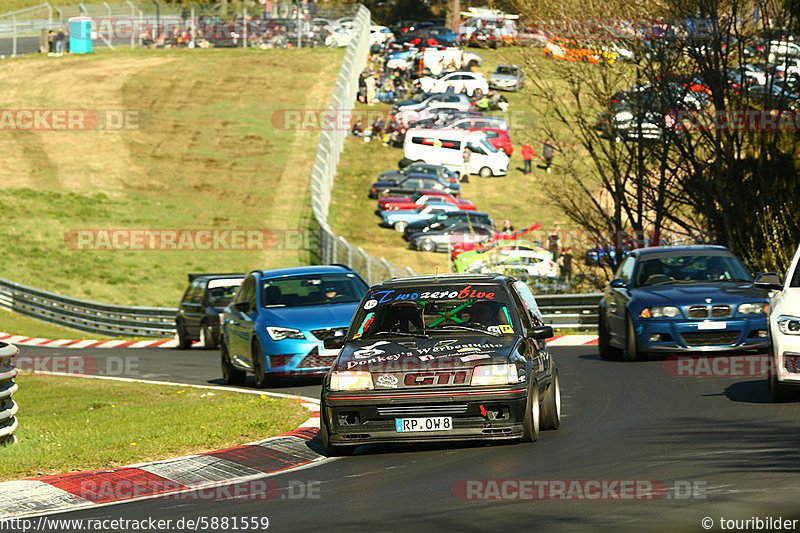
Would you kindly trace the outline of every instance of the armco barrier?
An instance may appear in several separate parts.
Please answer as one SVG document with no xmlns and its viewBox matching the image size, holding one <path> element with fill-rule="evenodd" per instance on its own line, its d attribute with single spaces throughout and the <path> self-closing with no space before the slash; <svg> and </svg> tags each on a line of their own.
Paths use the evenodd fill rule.
<svg viewBox="0 0 800 533">
<path fill-rule="evenodd" d="M 546 323 L 555 327 L 582 330 L 596 330 L 598 323 L 598 306 L 603 293 L 592 293 L 590 294 L 537 295 L 536 300 Z"/>
<path fill-rule="evenodd" d="M 98 303 L 64 296 L 0 279 L 0 308 L 15 312 L 51 323 L 83 331 L 113 336 L 144 337 L 167 337 L 175 335 L 175 318 L 178 310 L 174 308 L 142 307 L 130 307 Z"/>
<path fill-rule="evenodd" d="M 0 445 L 16 442 L 13 434 L 18 425 L 16 415 L 18 407 L 11 396 L 17 391 L 17 386 L 12 379 L 17 375 L 17 371 L 14 367 L 12 358 L 19 352 L 15 345 L 0 342 Z"/>
</svg>

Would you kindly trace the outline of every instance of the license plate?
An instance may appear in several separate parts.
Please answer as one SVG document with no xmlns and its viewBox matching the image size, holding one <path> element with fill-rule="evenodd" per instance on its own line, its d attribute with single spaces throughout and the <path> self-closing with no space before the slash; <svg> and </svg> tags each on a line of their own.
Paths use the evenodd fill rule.
<svg viewBox="0 0 800 533">
<path fill-rule="evenodd" d="M 418 432 L 441 431 L 452 431 L 452 417 L 427 417 L 425 418 L 396 418 L 396 432 Z"/>
<path fill-rule="evenodd" d="M 728 323 L 724 322 L 699 322 L 698 325 L 698 330 L 721 330 L 726 329 Z"/>
</svg>

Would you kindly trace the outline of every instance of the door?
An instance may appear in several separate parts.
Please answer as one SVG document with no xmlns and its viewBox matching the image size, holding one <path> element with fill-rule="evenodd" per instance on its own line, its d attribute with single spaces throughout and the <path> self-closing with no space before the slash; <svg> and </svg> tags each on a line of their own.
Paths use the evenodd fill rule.
<svg viewBox="0 0 800 533">
<path fill-rule="evenodd" d="M 250 359 L 250 353 L 251 335 L 254 329 L 255 319 L 257 315 L 255 302 L 256 292 L 256 280 L 254 276 L 248 276 L 242 284 L 229 308 L 230 313 L 227 319 L 227 342 L 231 360 L 238 366 L 246 368 L 252 368 L 252 363 Z M 249 304 L 239 309 L 236 304 L 243 304 Z"/>
<path fill-rule="evenodd" d="M 608 330 L 611 339 L 615 340 L 614 344 L 620 346 L 624 345 L 626 333 L 626 315 L 627 305 L 630 299 L 630 286 L 633 281 L 633 273 L 636 261 L 636 257 L 630 255 L 623 260 L 614 277 L 622 279 L 628 286 L 619 288 L 610 287 L 606 303 L 607 307 L 606 311 Z"/>
</svg>

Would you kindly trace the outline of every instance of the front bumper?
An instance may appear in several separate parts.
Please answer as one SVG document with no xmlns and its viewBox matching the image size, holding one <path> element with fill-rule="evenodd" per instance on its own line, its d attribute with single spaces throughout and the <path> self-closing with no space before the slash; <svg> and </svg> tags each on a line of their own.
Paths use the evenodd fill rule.
<svg viewBox="0 0 800 533">
<path fill-rule="evenodd" d="M 330 369 L 338 352 L 325 350 L 322 341 L 312 341 L 296 339 L 286 339 L 281 341 L 277 341 L 263 344 L 263 351 L 266 362 L 264 371 L 269 374 L 281 377 L 303 377 L 324 376 Z"/>
<path fill-rule="evenodd" d="M 800 336 L 794 335 L 787 335 L 780 332 L 775 333 L 776 329 L 773 322 L 773 346 L 774 350 L 773 361 L 777 379 L 779 382 L 787 384 L 800 385 Z"/>
<path fill-rule="evenodd" d="M 325 391 L 323 399 L 322 424 L 327 421 L 331 443 L 335 445 L 379 443 L 517 439 L 522 436 L 527 393 L 524 383 L 500 388 L 481 387 L 477 388 L 406 390 L 335 392 Z M 419 431 L 397 432 L 396 427 L 396 418 L 438 417 L 445 416 L 452 418 L 452 429 L 448 431 Z"/>
<path fill-rule="evenodd" d="M 768 329 L 766 317 L 756 318 L 738 318 L 722 320 L 712 320 L 707 323 L 726 324 L 724 329 L 699 329 L 700 320 L 661 320 L 657 319 L 639 320 L 634 324 L 638 347 L 643 352 L 681 353 L 731 352 L 765 350 L 769 347 Z"/>
</svg>

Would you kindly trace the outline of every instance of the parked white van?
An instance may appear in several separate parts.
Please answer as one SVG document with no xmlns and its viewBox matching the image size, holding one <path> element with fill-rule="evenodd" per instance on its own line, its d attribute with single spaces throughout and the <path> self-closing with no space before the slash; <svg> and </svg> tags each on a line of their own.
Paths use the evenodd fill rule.
<svg viewBox="0 0 800 533">
<path fill-rule="evenodd" d="M 448 129 L 429 129 L 413 128 L 406 132 L 403 150 L 404 159 L 412 162 L 421 161 L 426 163 L 442 165 L 455 172 L 461 173 L 463 162 L 463 151 L 465 146 L 471 150 L 471 156 L 468 169 L 469 174 L 477 174 L 483 177 L 502 176 L 508 173 L 509 159 L 503 150 L 496 149 L 487 139 L 483 132 Z"/>
</svg>

